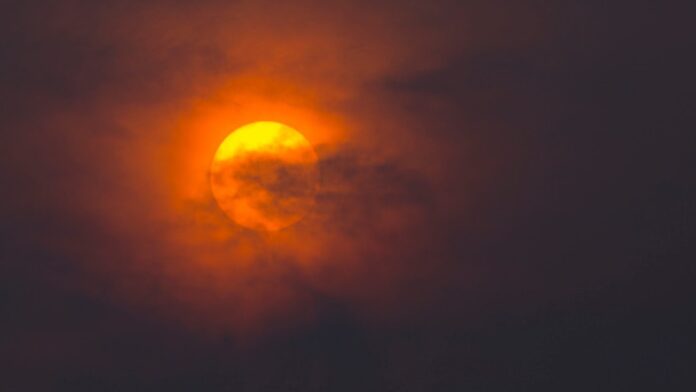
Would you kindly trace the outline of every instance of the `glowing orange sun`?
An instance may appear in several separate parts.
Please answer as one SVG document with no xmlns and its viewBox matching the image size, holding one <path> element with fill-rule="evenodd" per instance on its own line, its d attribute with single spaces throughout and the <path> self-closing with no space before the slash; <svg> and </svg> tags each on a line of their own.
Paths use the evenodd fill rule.
<svg viewBox="0 0 696 392">
<path fill-rule="evenodd" d="M 212 192 L 220 208 L 237 224 L 251 229 L 273 231 L 287 227 L 301 220 L 312 207 L 318 183 L 317 157 L 311 145 L 303 135 L 289 126 L 275 122 L 263 121 L 242 126 L 227 136 L 216 151 L 210 169 L 210 179 Z"/>
</svg>

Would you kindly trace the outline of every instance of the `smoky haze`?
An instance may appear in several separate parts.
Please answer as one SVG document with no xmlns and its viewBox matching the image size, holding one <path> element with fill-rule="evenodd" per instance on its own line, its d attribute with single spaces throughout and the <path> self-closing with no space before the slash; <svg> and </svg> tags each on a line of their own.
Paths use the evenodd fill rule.
<svg viewBox="0 0 696 392">
<path fill-rule="evenodd" d="M 689 390 L 693 319 L 688 316 L 693 296 L 691 244 L 694 210 L 691 96 L 694 87 L 690 4 L 643 2 L 364 1 L 224 2 L 45 1 L 7 2 L 0 16 L 0 337 L 0 390 L 31 391 L 205 390 L 210 391 L 334 391 Z M 209 190 L 206 170 L 223 133 L 208 123 L 231 125 L 285 118 L 316 146 L 319 184 L 312 209 L 302 221 L 273 235 L 241 228 L 224 216 Z M 295 187 L 268 162 L 278 176 L 278 193 L 295 195 Z M 223 121 L 204 113 L 207 107 L 223 108 Z"/>
</svg>

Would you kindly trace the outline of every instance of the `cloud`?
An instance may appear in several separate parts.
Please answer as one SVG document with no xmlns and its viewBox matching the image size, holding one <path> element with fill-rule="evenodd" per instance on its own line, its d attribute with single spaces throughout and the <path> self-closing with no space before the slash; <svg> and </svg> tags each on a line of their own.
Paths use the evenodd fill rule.
<svg viewBox="0 0 696 392">
<path fill-rule="evenodd" d="M 16 3 L 0 16 L 0 177 L 3 187 L 0 209 L 0 305 L 4 311 L 1 357 L 18 359 L 15 374 L 48 374 L 38 389 L 56 389 L 63 373 L 96 390 L 100 381 L 78 376 L 85 368 L 125 389 L 148 384 L 149 369 L 174 388 L 208 382 L 213 390 L 237 376 L 249 391 L 282 382 L 317 390 L 387 388 L 436 390 L 442 378 L 459 389 L 486 389 L 490 385 L 544 387 L 521 375 L 538 372 L 537 365 L 566 376 L 588 367 L 568 359 L 601 339 L 582 338 L 572 325 L 606 340 L 659 317 L 679 322 L 677 315 L 651 312 L 641 298 L 678 304 L 688 297 L 686 245 L 690 232 L 691 192 L 687 86 L 690 80 L 683 19 L 646 5 L 549 4 L 541 1 L 329 2 L 132 2 L 43 1 Z M 271 235 L 235 226 L 218 207 L 209 189 L 208 170 L 216 147 L 233 128 L 257 120 L 278 120 L 299 129 L 316 146 L 320 179 L 312 211 L 295 226 Z M 270 188 L 278 194 L 296 196 L 298 187 L 274 162 L 262 161 L 277 179 Z M 637 346 L 627 337 L 615 346 L 617 352 Z M 586 320 L 615 322 L 603 329 Z M 347 374 L 350 367 L 366 380 Z"/>
</svg>

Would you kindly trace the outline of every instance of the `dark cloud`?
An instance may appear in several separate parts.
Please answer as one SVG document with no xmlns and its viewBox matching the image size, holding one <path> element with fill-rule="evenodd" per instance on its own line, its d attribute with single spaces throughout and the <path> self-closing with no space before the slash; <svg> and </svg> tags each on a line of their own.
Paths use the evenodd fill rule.
<svg viewBox="0 0 696 392">
<path fill-rule="evenodd" d="M 229 3 L 40 1 L 7 3 L 0 20 L 0 380 L 10 390 L 300 390 L 309 391 L 566 390 L 685 389 L 689 376 L 687 348 L 693 339 L 691 238 L 694 233 L 692 112 L 694 79 L 689 4 L 578 2 L 361 2 Z M 291 229 L 271 237 L 233 225 L 217 207 L 205 181 L 211 152 L 189 141 L 210 139 L 213 150 L 229 128 L 264 115 L 297 125 L 316 144 L 320 184 L 312 213 Z M 296 195 L 294 176 L 265 160 L 276 193 Z M 210 107 L 225 107 L 221 121 Z"/>
</svg>

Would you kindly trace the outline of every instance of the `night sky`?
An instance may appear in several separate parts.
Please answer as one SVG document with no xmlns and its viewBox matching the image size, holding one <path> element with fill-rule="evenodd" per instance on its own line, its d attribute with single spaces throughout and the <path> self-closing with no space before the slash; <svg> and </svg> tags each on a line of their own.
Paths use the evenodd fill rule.
<svg viewBox="0 0 696 392">
<path fill-rule="evenodd" d="M 146 1 L 7 1 L 0 10 L 0 391 L 334 391 L 338 392 L 537 391 L 693 391 L 696 341 L 694 244 L 696 201 L 694 6 L 689 2 L 492 0 L 280 1 Z M 207 175 L 212 156 L 223 138 L 239 126 L 264 119 L 290 124 L 306 136 L 318 154 L 319 188 L 312 211 L 298 224 L 272 234 L 243 228 L 228 219 L 212 198 Z"/>
</svg>

